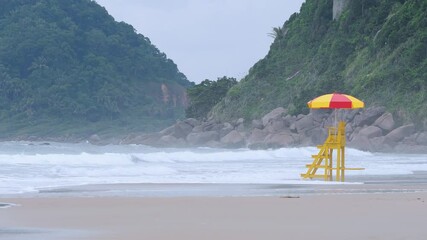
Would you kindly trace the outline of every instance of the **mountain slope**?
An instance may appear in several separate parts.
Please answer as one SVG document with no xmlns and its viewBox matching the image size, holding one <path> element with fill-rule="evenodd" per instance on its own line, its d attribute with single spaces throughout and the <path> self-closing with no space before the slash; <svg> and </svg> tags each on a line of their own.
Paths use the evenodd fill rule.
<svg viewBox="0 0 427 240">
<path fill-rule="evenodd" d="M 411 120 L 421 124 L 427 119 L 427 50 L 427 0 L 418 0 L 307 0 L 301 7 L 300 13 L 295 13 L 282 27 L 274 29 L 275 39 L 266 57 L 254 65 L 244 79 L 230 90 L 222 102 L 215 106 L 211 113 L 217 119 L 234 119 L 243 116 L 247 119 L 258 118 L 272 109 L 281 106 L 287 108 L 294 114 L 308 111 L 306 102 L 319 95 L 336 91 L 350 93 L 364 100 L 368 106 L 383 105 L 398 116 L 401 121 Z M 335 20 L 333 18 L 333 4 L 347 3 Z"/>
<path fill-rule="evenodd" d="M 5 135 L 35 134 L 40 135 L 71 134 L 88 134 L 100 131 L 115 131 L 152 130 L 172 121 L 183 114 L 183 110 L 187 103 L 185 89 L 191 84 L 177 68 L 177 66 L 153 45 L 148 38 L 136 33 L 132 26 L 122 22 L 116 22 L 103 7 L 91 0 L 62 1 L 54 0 L 0 0 L 0 78 L 0 119 L 2 123 L 0 130 Z"/>
</svg>

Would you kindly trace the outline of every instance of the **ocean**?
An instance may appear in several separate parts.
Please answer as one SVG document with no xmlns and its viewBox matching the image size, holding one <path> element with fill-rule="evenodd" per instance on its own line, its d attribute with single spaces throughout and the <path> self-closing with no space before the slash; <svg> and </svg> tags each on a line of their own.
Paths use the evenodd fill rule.
<svg viewBox="0 0 427 240">
<path fill-rule="evenodd" d="M 317 153 L 317 148 L 311 147 L 262 150 L 237 149 L 233 150 L 204 148 L 182 149 L 163 149 L 137 145 L 120 145 L 96 146 L 86 143 L 71 144 L 61 143 L 1 142 L 0 147 L 0 195 L 35 193 L 48 189 L 75 186 L 102 184 L 122 184 L 143 183 L 166 184 L 288 184 L 296 185 L 313 184 L 338 184 L 334 182 L 326 182 L 319 180 L 304 180 L 300 178 L 300 174 L 306 171 L 305 165 L 312 162 L 311 155 Z M 366 168 L 362 171 L 346 171 L 350 183 L 363 183 L 363 179 L 370 176 L 393 175 L 407 175 L 419 171 L 427 171 L 427 154 L 396 154 L 374 153 L 365 152 L 353 149 L 346 149 L 346 166 Z"/>
</svg>

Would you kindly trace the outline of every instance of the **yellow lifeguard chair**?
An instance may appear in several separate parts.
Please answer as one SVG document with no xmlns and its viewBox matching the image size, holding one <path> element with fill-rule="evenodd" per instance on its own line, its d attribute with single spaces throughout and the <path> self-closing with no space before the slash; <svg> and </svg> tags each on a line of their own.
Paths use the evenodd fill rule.
<svg viewBox="0 0 427 240">
<path fill-rule="evenodd" d="M 336 171 L 335 181 L 345 181 L 345 170 L 364 170 L 364 168 L 345 168 L 345 156 L 346 134 L 345 135 L 346 124 L 344 121 L 340 121 L 337 127 L 328 127 L 328 136 L 323 145 L 317 146 L 319 150 L 318 154 L 312 156 L 314 160 L 311 164 L 307 164 L 307 172 L 301 175 L 301 177 L 311 179 L 316 178 L 320 178 L 326 181 L 333 181 L 333 171 Z M 365 103 L 351 96 L 343 94 L 334 93 L 330 94 L 324 95 L 314 99 L 308 103 L 309 108 L 320 109 L 328 109 L 332 108 L 336 109 L 347 108 L 345 109 L 359 108 L 363 108 Z M 323 169 L 323 174 L 317 174 L 318 169 Z M 336 162 L 335 165 L 333 159 L 336 154 Z M 337 153 L 334 154 L 334 149 Z"/>
<path fill-rule="evenodd" d="M 344 181 L 345 177 L 345 170 L 364 170 L 364 168 L 345 168 L 345 147 L 346 143 L 345 126 L 345 122 L 340 121 L 337 128 L 333 127 L 328 128 L 328 136 L 326 140 L 323 145 L 316 146 L 319 148 L 319 153 L 315 155 L 312 155 L 313 159 L 314 159 L 312 164 L 307 164 L 307 172 L 300 175 L 304 178 L 322 178 L 326 181 L 333 181 L 333 171 L 336 170 L 336 181 Z M 336 150 L 336 166 L 334 166 L 333 159 L 334 154 L 334 150 Z M 317 174 L 318 169 L 324 169 L 323 174 Z"/>
</svg>

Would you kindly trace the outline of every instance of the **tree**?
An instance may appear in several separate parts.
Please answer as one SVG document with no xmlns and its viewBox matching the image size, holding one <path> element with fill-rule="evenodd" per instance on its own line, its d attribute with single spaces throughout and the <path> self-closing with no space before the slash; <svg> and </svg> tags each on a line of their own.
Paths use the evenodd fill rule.
<svg viewBox="0 0 427 240">
<path fill-rule="evenodd" d="M 225 97 L 229 89 L 233 86 L 237 84 L 237 80 L 234 78 L 229 78 L 225 76 L 216 80 L 218 81 L 212 81 L 207 79 L 198 84 L 186 90 L 189 97 L 190 103 L 189 107 L 186 110 L 186 117 L 192 118 L 196 118 L 201 119 L 206 117 L 209 112 L 212 108 L 214 106 Z"/>
</svg>

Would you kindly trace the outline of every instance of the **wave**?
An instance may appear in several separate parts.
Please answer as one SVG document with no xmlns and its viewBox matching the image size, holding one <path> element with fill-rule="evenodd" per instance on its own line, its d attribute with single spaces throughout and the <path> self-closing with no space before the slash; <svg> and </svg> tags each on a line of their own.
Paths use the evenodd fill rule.
<svg viewBox="0 0 427 240">
<path fill-rule="evenodd" d="M 305 164 L 312 162 L 311 155 L 316 153 L 317 149 L 312 147 L 260 150 L 237 149 L 233 150 L 203 148 L 193 149 L 158 149 L 139 146 L 112 146 L 100 147 L 87 145 L 55 144 L 40 146 L 8 143 L 0 145 L 0 194 L 11 193 L 31 192 L 41 188 L 88 184 L 133 183 L 236 183 L 311 184 L 316 183 L 325 184 L 325 182 L 301 181 L 299 174 L 305 172 Z M 351 149 L 346 150 L 347 167 L 365 167 L 366 171 L 351 171 L 346 175 L 366 175 L 407 174 L 417 170 L 427 170 L 427 155 L 410 155 L 375 154 Z"/>
</svg>

